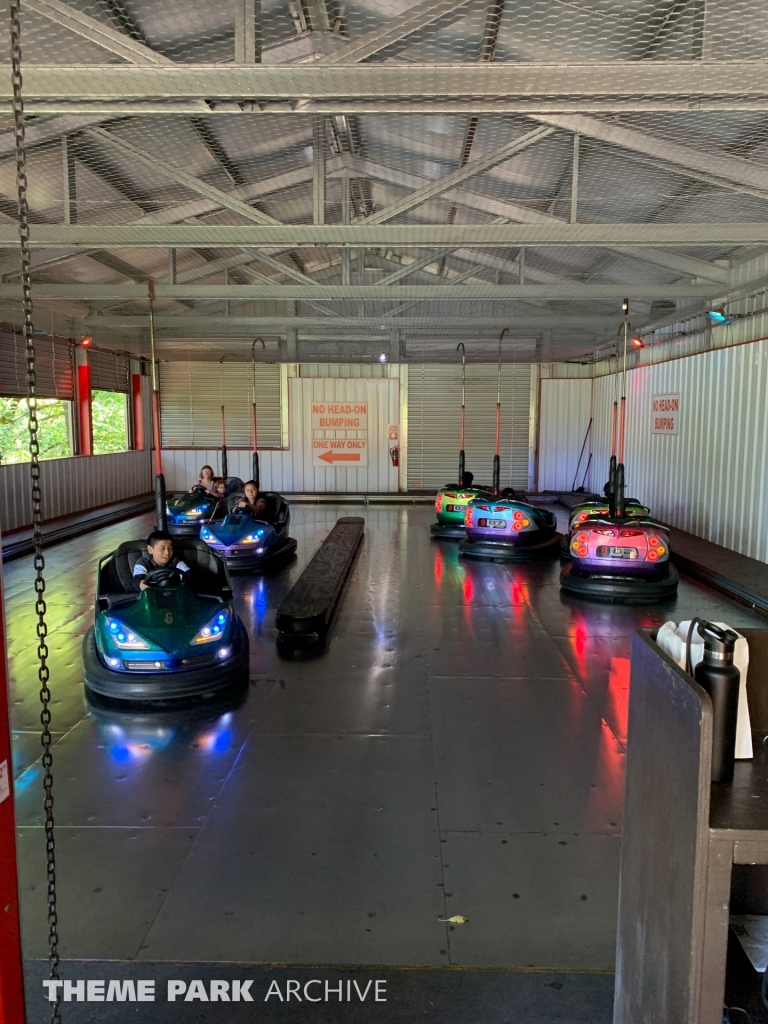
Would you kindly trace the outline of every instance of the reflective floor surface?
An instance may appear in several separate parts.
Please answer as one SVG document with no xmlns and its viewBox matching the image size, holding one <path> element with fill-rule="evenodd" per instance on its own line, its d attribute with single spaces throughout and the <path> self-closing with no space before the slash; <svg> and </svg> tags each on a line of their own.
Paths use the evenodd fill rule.
<svg viewBox="0 0 768 1024">
<path fill-rule="evenodd" d="M 684 579 L 676 603 L 648 609 L 583 603 L 561 596 L 558 561 L 514 566 L 463 562 L 455 544 L 430 541 L 431 510 L 421 507 L 365 508 L 366 538 L 326 655 L 310 661 L 280 659 L 272 632 L 276 608 L 339 515 L 361 514 L 359 508 L 298 505 L 291 510 L 299 557 L 275 576 L 236 578 L 237 607 L 252 636 L 251 682 L 246 692 L 186 709 L 132 710 L 87 704 L 81 679 L 80 642 L 92 618 L 96 560 L 123 540 L 147 533 L 148 517 L 107 528 L 49 550 L 48 565 L 60 928 L 62 956 L 152 962 L 168 960 L 481 967 L 613 971 L 627 702 L 629 638 L 633 629 L 698 614 L 737 626 L 765 626 L 764 620 Z M 41 780 L 31 559 L 4 567 L 10 658 L 25 953 L 31 960 L 47 955 Z M 464 926 L 444 923 L 453 914 L 469 918 Z"/>
</svg>

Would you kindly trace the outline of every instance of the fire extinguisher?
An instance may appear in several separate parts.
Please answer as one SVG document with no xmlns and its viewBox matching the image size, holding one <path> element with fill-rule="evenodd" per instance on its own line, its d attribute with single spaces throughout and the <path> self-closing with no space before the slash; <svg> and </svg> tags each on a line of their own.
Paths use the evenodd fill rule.
<svg viewBox="0 0 768 1024">
<path fill-rule="evenodd" d="M 390 449 L 390 455 L 393 467 L 399 467 L 399 447 L 395 446 Z"/>
</svg>

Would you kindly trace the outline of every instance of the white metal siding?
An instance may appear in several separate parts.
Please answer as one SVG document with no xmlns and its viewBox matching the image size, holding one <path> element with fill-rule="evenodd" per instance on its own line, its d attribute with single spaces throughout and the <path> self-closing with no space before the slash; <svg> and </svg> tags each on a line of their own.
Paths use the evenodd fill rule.
<svg viewBox="0 0 768 1024">
<path fill-rule="evenodd" d="M 410 364 L 408 380 L 408 489 L 434 489 L 457 479 L 460 441 L 461 365 Z M 514 363 L 502 365 L 500 458 L 502 484 L 524 489 L 529 486 L 529 459 L 531 400 L 531 365 Z M 466 469 L 474 473 L 477 483 L 491 483 L 494 451 L 497 386 L 497 367 L 492 365 L 472 363 L 466 369 L 466 418 L 465 435 Z"/>
<path fill-rule="evenodd" d="M 160 364 L 159 384 L 160 388 L 162 439 L 163 447 L 212 447 L 221 443 L 221 405 L 225 405 L 227 446 L 252 446 L 253 367 L 250 363 L 226 362 L 222 364 L 199 361 L 193 362 L 169 361 Z M 280 418 L 280 364 L 257 362 L 255 366 L 258 439 L 259 448 L 279 448 L 281 443 Z"/>
<path fill-rule="evenodd" d="M 538 490 L 568 491 L 572 489 L 580 455 L 590 421 L 592 398 L 592 381 L 588 379 L 545 379 L 541 380 L 538 463 Z M 587 441 L 578 471 L 576 486 L 580 486 L 587 467 L 591 445 L 591 436 Z M 590 479 L 588 475 L 584 486 L 590 487 Z"/>
<path fill-rule="evenodd" d="M 290 446 L 288 450 L 260 451 L 260 471 L 262 487 L 288 493 L 385 493 L 398 491 L 398 470 L 390 464 L 387 425 L 399 423 L 399 379 L 312 377 L 289 378 Z M 369 406 L 368 426 L 369 464 L 366 469 L 312 469 L 311 401 L 324 399 L 367 401 Z M 171 490 L 186 489 L 195 480 L 202 465 L 207 463 L 220 473 L 220 452 L 217 447 L 195 450 L 163 449 L 163 466 L 167 487 Z M 251 477 L 252 455 L 251 451 L 228 449 L 228 473 L 247 479 Z"/>
<path fill-rule="evenodd" d="M 152 489 L 150 454 L 148 450 L 41 461 L 41 489 L 43 496 L 43 516 L 45 521 L 147 493 Z M 4 532 L 31 525 L 30 478 L 29 462 L 0 466 L 0 526 Z"/>
<path fill-rule="evenodd" d="M 768 341 L 760 341 L 654 365 L 638 367 L 628 373 L 627 434 L 625 453 L 628 493 L 650 506 L 654 514 L 670 524 L 759 560 L 768 561 L 768 420 L 765 395 L 768 384 Z M 605 475 L 609 459 L 613 385 L 610 376 L 595 380 L 595 413 L 594 466 Z M 679 431 L 678 435 L 651 434 L 651 405 L 653 394 L 680 392 Z"/>
</svg>

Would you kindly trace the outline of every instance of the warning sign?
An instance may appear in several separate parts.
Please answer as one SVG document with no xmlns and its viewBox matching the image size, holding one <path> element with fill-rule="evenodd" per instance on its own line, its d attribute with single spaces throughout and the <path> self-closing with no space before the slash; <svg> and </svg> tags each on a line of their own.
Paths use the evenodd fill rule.
<svg viewBox="0 0 768 1024">
<path fill-rule="evenodd" d="M 680 405 L 680 393 L 668 393 L 652 395 L 652 434 L 667 434 L 678 435 Z"/>
<path fill-rule="evenodd" d="M 368 440 L 363 438 L 351 439 L 336 439 L 312 438 L 312 464 L 314 468 L 356 468 L 368 466 Z"/>
<path fill-rule="evenodd" d="M 313 431 L 320 430 L 359 430 L 368 431 L 368 402 L 313 402 L 311 407 L 312 427 Z"/>
</svg>

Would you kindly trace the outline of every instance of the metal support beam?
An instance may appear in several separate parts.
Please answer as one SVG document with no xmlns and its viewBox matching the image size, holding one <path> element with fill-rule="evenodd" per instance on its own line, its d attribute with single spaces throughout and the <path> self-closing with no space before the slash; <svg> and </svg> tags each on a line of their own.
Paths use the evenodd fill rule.
<svg viewBox="0 0 768 1024">
<path fill-rule="evenodd" d="M 234 56 L 235 64 L 242 65 L 251 65 L 261 61 L 261 39 L 260 28 L 261 0 L 235 0 L 234 45 Z"/>
<path fill-rule="evenodd" d="M 570 217 L 570 223 L 577 223 L 578 196 L 579 170 L 579 158 L 580 136 L 574 133 L 573 140 L 572 175 L 571 192 Z"/>
<path fill-rule="evenodd" d="M 330 31 L 332 27 L 326 5 L 325 0 L 302 0 L 302 6 L 304 7 L 308 30 L 314 32 L 326 32 Z"/>
<path fill-rule="evenodd" d="M 325 119 L 317 116 L 313 121 L 313 224 L 325 224 L 326 162 L 326 144 Z"/>
<path fill-rule="evenodd" d="M 322 57 L 314 63 L 321 65 L 348 64 L 358 63 L 380 54 L 384 51 L 393 51 L 399 46 L 406 45 L 414 36 L 427 30 L 432 30 L 447 20 L 451 21 L 464 15 L 471 0 L 424 0 L 398 16 L 387 20 L 381 25 L 357 38 L 335 53 Z"/>
<path fill-rule="evenodd" d="M 72 113 L 118 115 L 196 113 L 201 101 L 212 105 L 211 114 L 309 113 L 347 114 L 364 113 L 517 113 L 538 114 L 676 110 L 690 111 L 693 101 L 697 111 L 751 111 L 768 109 L 768 79 L 765 61 L 644 61 L 639 75 L 636 62 L 553 64 L 512 62 L 433 65 L 374 63 L 338 66 L 306 65 L 163 65 L 151 68 L 118 64 L 56 65 L 28 64 L 25 73 L 25 108 L 32 115 Z M 0 102 L 12 103 L 11 80 L 0 82 Z"/>
<path fill-rule="evenodd" d="M 169 285 L 177 285 L 177 254 L 175 248 L 169 248 Z"/>
<path fill-rule="evenodd" d="M 443 283 L 398 286 L 391 289 L 383 289 L 375 284 L 326 285 L 244 284 L 155 284 L 157 299 L 215 300 L 236 301 L 269 300 L 303 301 L 315 299 L 325 301 L 364 300 L 388 303 L 404 301 L 480 301 L 485 303 L 529 299 L 556 300 L 608 300 L 628 296 L 634 301 L 670 298 L 709 298 L 719 294 L 716 283 L 663 285 L 640 283 L 571 283 L 498 285 L 494 284 L 465 284 L 455 288 L 475 271 L 469 270 Z M 37 283 L 35 287 L 35 296 L 41 300 L 69 299 L 112 300 L 144 302 L 147 289 L 140 285 L 71 283 L 63 284 Z M 21 285 L 4 283 L 0 288 L 0 298 L 20 298 Z M 521 278 L 525 277 L 524 264 L 521 268 Z"/>
<path fill-rule="evenodd" d="M 381 288 L 391 285 L 403 279 L 433 263 L 441 261 L 453 251 L 452 249 L 443 249 L 435 251 L 430 251 L 410 262 L 405 264 L 396 270 L 377 281 L 375 287 Z"/>
<path fill-rule="evenodd" d="M 86 131 L 87 137 L 113 147 L 129 158 L 162 173 L 173 180 L 228 209 L 257 224 L 268 224 L 275 225 L 279 222 L 244 202 L 221 190 L 204 182 L 182 169 L 168 163 L 164 160 L 101 128 L 93 128 Z"/>
<path fill-rule="evenodd" d="M 500 164 L 552 134 L 554 130 L 544 128 L 531 131 L 503 146 L 471 161 L 459 169 L 428 184 L 400 200 L 371 215 L 365 219 L 364 224 L 383 224 L 395 217 L 402 214 L 475 176 Z"/>
<path fill-rule="evenodd" d="M 322 225 L 290 224 L 268 225 L 255 224 L 237 225 L 187 224 L 166 226 L 83 224 L 36 224 L 29 243 L 35 249 L 107 247 L 111 249 L 140 247 L 157 248 L 233 248 L 416 247 L 503 247 L 539 246 L 624 247 L 628 246 L 659 247 L 768 245 L 768 222 L 621 223 L 568 224 L 563 222 L 524 224 L 397 225 L 339 224 Z M 14 248 L 18 242 L 15 225 L 0 224 L 0 248 Z M 288 272 L 281 263 L 281 272 Z"/>
<path fill-rule="evenodd" d="M 66 135 L 62 139 L 63 178 L 64 190 L 64 224 L 77 224 L 77 197 L 75 159 L 70 141 Z"/>
<path fill-rule="evenodd" d="M 24 0 L 24 10 L 54 23 L 105 50 L 120 57 L 134 65 L 155 66 L 173 65 L 174 62 L 151 49 L 136 39 L 98 21 L 79 11 L 71 5 L 57 0 Z"/>
<path fill-rule="evenodd" d="M 518 255 L 519 277 L 519 286 L 525 286 L 525 248 L 524 246 L 520 248 Z"/>
<path fill-rule="evenodd" d="M 756 195 L 764 199 L 768 198 L 768 169 L 760 162 L 733 155 L 695 148 L 622 124 L 580 114 L 531 115 L 538 121 L 619 147 L 646 159 L 655 166 L 700 179 L 716 186 Z"/>
</svg>

